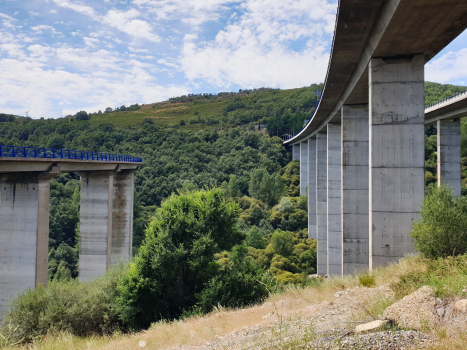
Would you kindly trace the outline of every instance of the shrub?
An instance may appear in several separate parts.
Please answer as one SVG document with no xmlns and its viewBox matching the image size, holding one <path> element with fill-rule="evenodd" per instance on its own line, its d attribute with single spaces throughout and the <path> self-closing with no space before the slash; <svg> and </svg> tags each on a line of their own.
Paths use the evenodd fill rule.
<svg viewBox="0 0 467 350">
<path fill-rule="evenodd" d="M 360 285 L 364 286 L 365 287 L 370 287 L 375 285 L 375 277 L 369 272 L 365 272 L 367 273 L 362 273 L 358 275 L 358 277 Z"/>
<path fill-rule="evenodd" d="M 467 197 L 458 197 L 453 195 L 452 189 L 444 185 L 439 187 L 431 186 L 425 198 L 421 207 L 421 216 L 419 221 L 415 223 L 411 235 L 414 241 L 415 248 L 424 256 L 431 259 L 453 255 L 463 254 L 467 252 Z"/>
<path fill-rule="evenodd" d="M 122 320 L 134 328 L 148 327 L 151 323 L 163 318 L 169 319 L 179 317 L 185 310 L 189 310 L 197 303 L 196 294 L 202 291 L 204 285 L 219 273 L 220 266 L 214 259 L 214 254 L 230 249 L 245 237 L 239 232 L 236 225 L 238 218 L 238 205 L 228 200 L 222 190 L 216 189 L 182 193 L 170 197 L 162 203 L 146 232 L 146 238 L 134 262 L 130 264 L 129 272 L 120 282 L 118 288 L 120 295 L 117 301 Z"/>
<path fill-rule="evenodd" d="M 276 230 L 272 235 L 271 240 L 271 245 L 274 253 L 286 257 L 290 256 L 293 252 L 294 248 L 294 237 L 291 232 L 287 231 Z"/>
<path fill-rule="evenodd" d="M 124 272 L 124 266 L 108 271 L 106 275 L 88 283 L 80 283 L 76 280 L 65 282 L 57 282 L 53 281 L 46 287 L 39 285 L 34 289 L 29 289 L 12 300 L 10 309 L 5 318 L 4 327 L 10 326 L 15 330 L 14 339 L 28 341 L 35 337 L 44 335 L 51 331 L 67 331 L 75 335 L 83 336 L 98 333 L 110 333 L 121 327 L 115 306 L 116 290 L 117 282 Z M 1 335 L 4 330 L 0 330 Z"/>
</svg>

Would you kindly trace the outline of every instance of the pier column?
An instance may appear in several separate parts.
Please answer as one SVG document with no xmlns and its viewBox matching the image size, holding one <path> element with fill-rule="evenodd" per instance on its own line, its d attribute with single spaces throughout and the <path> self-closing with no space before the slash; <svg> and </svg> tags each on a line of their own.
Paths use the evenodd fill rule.
<svg viewBox="0 0 467 350">
<path fill-rule="evenodd" d="M 368 216 L 369 208 L 368 200 L 369 192 L 368 178 L 369 174 L 368 166 L 369 162 L 369 115 L 368 104 L 363 105 L 344 105 L 341 110 L 342 136 L 342 221 L 343 243 L 343 271 L 345 275 L 369 269 L 369 220 Z"/>
<path fill-rule="evenodd" d="M 308 140 L 307 140 L 300 143 L 300 195 L 305 195 L 306 193 L 306 189 L 308 185 Z"/>
<path fill-rule="evenodd" d="M 450 121 L 440 120 L 437 123 L 437 161 L 438 185 L 439 187 L 442 181 L 453 189 L 453 193 L 457 196 L 461 196 L 461 142 L 460 119 Z"/>
<path fill-rule="evenodd" d="M 328 274 L 327 257 L 327 181 L 327 133 L 316 133 L 316 179 L 317 225 L 317 237 L 318 241 L 317 246 L 317 274 L 324 275 Z"/>
<path fill-rule="evenodd" d="M 317 188 L 316 183 L 316 138 L 310 139 L 308 141 L 308 238 L 317 239 L 317 199 L 316 192 Z"/>
<path fill-rule="evenodd" d="M 342 218 L 341 205 L 341 124 L 328 123 L 327 126 L 327 236 L 328 252 L 327 256 L 328 260 L 328 275 L 342 275 L 342 233 L 341 218 Z"/>
<path fill-rule="evenodd" d="M 292 147 L 292 154 L 293 160 L 300 160 L 300 144 L 294 144 Z"/>
<path fill-rule="evenodd" d="M 410 234 L 414 221 L 419 219 L 420 206 L 424 196 L 424 55 L 416 55 L 410 58 L 371 58 L 369 65 L 369 151 L 369 195 L 370 269 L 390 263 L 414 251 Z"/>
<path fill-rule="evenodd" d="M 113 184 L 113 194 L 112 225 L 111 252 L 111 265 L 115 265 L 121 262 L 126 263 L 131 259 L 132 255 L 133 218 L 134 196 L 134 170 L 123 170 L 114 175 Z"/>
<path fill-rule="evenodd" d="M 8 305 L 11 299 L 26 289 L 33 288 L 40 283 L 46 286 L 48 278 L 48 255 L 50 178 L 54 177 L 57 173 L 18 173 L 0 175 L 0 317 L 0 321 L 8 311 Z"/>
</svg>

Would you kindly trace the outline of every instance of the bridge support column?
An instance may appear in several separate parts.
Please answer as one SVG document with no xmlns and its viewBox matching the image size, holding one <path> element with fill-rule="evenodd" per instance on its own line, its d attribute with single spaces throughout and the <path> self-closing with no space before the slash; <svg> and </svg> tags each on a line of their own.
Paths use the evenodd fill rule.
<svg viewBox="0 0 467 350">
<path fill-rule="evenodd" d="M 308 185 L 308 140 L 305 141 L 300 143 L 300 195 L 305 195 L 306 193 L 306 189 Z"/>
<path fill-rule="evenodd" d="M 369 207 L 368 200 L 369 192 L 368 179 L 369 173 L 368 169 L 369 159 L 369 115 L 368 104 L 364 105 L 344 105 L 341 110 L 342 136 L 342 220 L 343 242 L 343 274 L 351 274 L 358 271 L 367 270 L 369 266 L 369 220 L 368 215 Z"/>
<path fill-rule="evenodd" d="M 341 219 L 342 215 L 341 208 L 341 125 L 329 123 L 327 126 L 327 234 L 328 252 L 327 256 L 328 260 L 328 275 L 342 275 L 342 232 Z"/>
<path fill-rule="evenodd" d="M 56 175 L 51 173 L 18 173 L 0 175 L 0 286 L 0 321 L 8 310 L 8 304 L 12 298 L 24 290 L 30 288 L 34 288 L 36 284 L 47 285 L 48 275 L 48 252 L 50 179 Z"/>
<path fill-rule="evenodd" d="M 293 160 L 300 160 L 300 144 L 296 144 L 292 146 L 292 154 Z"/>
<path fill-rule="evenodd" d="M 328 274 L 327 257 L 327 178 L 327 137 L 326 133 L 317 133 L 316 136 L 316 192 L 317 212 L 317 237 L 318 241 L 317 246 L 317 274 L 324 275 Z"/>
<path fill-rule="evenodd" d="M 439 120 L 437 123 L 437 144 L 437 158 L 438 187 L 443 182 L 452 188 L 455 195 L 460 196 L 461 194 L 461 143 L 460 118 L 452 121 Z"/>
<path fill-rule="evenodd" d="M 317 188 L 316 183 L 317 178 L 316 177 L 316 139 L 311 139 L 311 137 L 308 141 L 308 238 L 317 239 L 317 199 L 316 192 Z"/>
<path fill-rule="evenodd" d="M 369 179 L 370 269 L 395 261 L 407 254 L 413 252 L 413 244 L 409 234 L 413 227 L 413 222 L 419 219 L 418 212 L 424 196 L 424 55 L 416 55 L 411 58 L 391 59 L 374 58 L 369 61 L 369 99 L 370 103 L 369 122 L 369 151 Z"/>
<path fill-rule="evenodd" d="M 107 269 L 120 262 L 130 261 L 132 248 L 133 209 L 134 175 L 132 171 L 112 172 L 97 171 L 93 172 L 80 172 L 81 180 L 80 238 L 79 267 L 79 280 L 83 282 L 89 281 L 99 276 L 104 275 Z"/>
</svg>

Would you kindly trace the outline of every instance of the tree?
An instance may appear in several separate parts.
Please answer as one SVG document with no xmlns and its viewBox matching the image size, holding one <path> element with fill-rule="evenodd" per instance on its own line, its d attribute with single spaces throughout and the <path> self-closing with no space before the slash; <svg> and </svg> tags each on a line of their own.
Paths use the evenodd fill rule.
<svg viewBox="0 0 467 350">
<path fill-rule="evenodd" d="M 89 120 L 90 118 L 90 117 L 86 111 L 81 111 L 75 114 L 75 116 L 76 120 Z"/>
<path fill-rule="evenodd" d="M 271 245 L 274 253 L 280 255 L 284 257 L 289 257 L 293 253 L 294 245 L 294 237 L 292 233 L 287 231 L 276 230 L 273 234 L 271 238 Z"/>
<path fill-rule="evenodd" d="M 113 109 L 111 107 L 107 107 L 104 112 L 105 113 L 109 113 L 113 112 Z"/>
<path fill-rule="evenodd" d="M 219 272 L 219 266 L 214 260 L 214 255 L 224 250 L 229 250 L 243 239 L 243 234 L 239 232 L 236 225 L 239 211 L 238 205 L 228 200 L 221 189 L 211 189 L 172 195 L 162 203 L 146 232 L 146 237 L 137 257 L 130 267 L 128 275 L 124 276 L 118 286 L 120 296 L 117 301 L 122 320 L 135 328 L 148 327 L 150 323 L 162 318 L 175 318 L 196 304 L 196 294 L 202 291 L 204 285 Z"/>
<path fill-rule="evenodd" d="M 249 192 L 250 196 L 260 200 L 265 203 L 272 207 L 279 201 L 280 197 L 284 194 L 285 188 L 281 178 L 278 173 L 271 175 L 264 169 L 255 169 L 251 175 L 250 183 L 249 188 Z"/>
</svg>

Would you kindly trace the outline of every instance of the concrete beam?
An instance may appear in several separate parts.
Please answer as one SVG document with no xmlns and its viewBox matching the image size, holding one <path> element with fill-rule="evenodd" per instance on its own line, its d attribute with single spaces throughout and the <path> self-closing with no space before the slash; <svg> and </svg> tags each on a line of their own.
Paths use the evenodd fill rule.
<svg viewBox="0 0 467 350">
<path fill-rule="evenodd" d="M 341 124 L 327 124 L 327 235 L 328 251 L 327 253 L 328 275 L 343 275 L 342 262 L 342 231 L 341 220 L 342 216 L 341 207 Z"/>
<path fill-rule="evenodd" d="M 437 168 L 438 186 L 443 182 L 452 188 L 455 195 L 460 196 L 461 194 L 461 136 L 460 119 L 450 121 L 438 120 L 437 125 L 437 131 L 438 135 L 437 140 Z"/>
<path fill-rule="evenodd" d="M 317 274 L 324 275 L 328 274 L 327 251 L 327 135 L 324 133 L 318 133 L 316 136 L 316 179 L 317 224 L 317 237 L 318 241 L 317 246 Z"/>
<path fill-rule="evenodd" d="M 300 160 L 300 144 L 294 144 L 292 147 L 292 154 L 293 160 Z"/>
<path fill-rule="evenodd" d="M 343 244 L 343 274 L 349 274 L 369 269 L 369 220 L 368 216 L 369 208 L 368 200 L 369 192 L 368 178 L 369 174 L 368 166 L 369 162 L 369 115 L 368 104 L 364 105 L 343 105 L 342 110 L 342 220 Z"/>
<path fill-rule="evenodd" d="M 308 238 L 317 239 L 317 198 L 316 194 L 317 192 L 316 179 L 316 138 L 308 139 Z"/>
<path fill-rule="evenodd" d="M 369 65 L 369 94 L 370 98 L 369 127 L 370 152 L 369 159 L 369 177 L 370 269 L 390 263 L 413 251 L 413 244 L 409 234 L 413 227 L 413 222 L 419 219 L 419 211 L 424 195 L 424 55 L 416 55 L 411 58 L 385 60 L 381 58 L 371 58 Z"/>
<path fill-rule="evenodd" d="M 308 140 L 307 140 L 300 143 L 300 195 L 304 195 L 306 194 L 306 190 L 308 186 Z"/>
<path fill-rule="evenodd" d="M 0 187 L 0 309 L 0 320 L 6 314 L 10 300 L 24 290 L 30 288 L 34 288 L 37 283 L 47 285 L 48 259 L 49 210 L 50 179 L 41 179 L 42 174 L 32 173 L 28 177 L 22 176 L 16 181 L 0 181 Z"/>
</svg>

